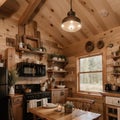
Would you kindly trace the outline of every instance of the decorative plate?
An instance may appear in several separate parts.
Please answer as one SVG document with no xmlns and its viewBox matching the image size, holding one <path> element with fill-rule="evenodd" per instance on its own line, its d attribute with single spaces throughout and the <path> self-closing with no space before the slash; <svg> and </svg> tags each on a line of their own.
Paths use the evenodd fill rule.
<svg viewBox="0 0 120 120">
<path fill-rule="evenodd" d="M 97 48 L 100 49 L 104 47 L 104 43 L 103 40 L 99 40 L 97 43 Z"/>
<path fill-rule="evenodd" d="M 52 103 L 48 103 L 42 107 L 45 108 L 49 109 L 57 107 L 57 105 Z"/>
<path fill-rule="evenodd" d="M 90 51 L 94 50 L 94 46 L 93 42 L 89 41 L 88 41 L 85 46 L 85 48 L 87 52 L 92 52 Z"/>
</svg>

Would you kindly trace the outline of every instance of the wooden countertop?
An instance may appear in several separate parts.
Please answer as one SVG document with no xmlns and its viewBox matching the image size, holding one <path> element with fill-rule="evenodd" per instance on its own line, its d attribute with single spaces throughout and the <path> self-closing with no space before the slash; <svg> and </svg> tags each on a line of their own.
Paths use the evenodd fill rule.
<svg viewBox="0 0 120 120">
<path fill-rule="evenodd" d="M 115 97 L 120 97 L 120 93 L 118 92 L 113 92 L 115 91 L 111 92 L 104 92 L 100 93 L 104 96 L 108 96 Z"/>
<path fill-rule="evenodd" d="M 35 108 L 32 108 L 28 110 L 35 116 L 36 116 L 44 118 L 48 120 L 95 120 L 93 119 L 97 120 L 101 115 L 101 114 L 85 111 L 83 111 L 79 109 L 75 109 L 72 113 L 66 114 L 65 115 L 64 111 L 60 112 L 55 111 L 58 109 L 56 108 L 50 108 L 52 109 L 48 108 L 50 109 L 39 107 Z"/>
<path fill-rule="evenodd" d="M 23 97 L 23 94 L 10 94 L 9 97 L 13 98 L 14 97 Z"/>
<path fill-rule="evenodd" d="M 53 89 L 48 89 L 51 90 L 68 90 L 68 88 L 51 88 Z"/>
</svg>

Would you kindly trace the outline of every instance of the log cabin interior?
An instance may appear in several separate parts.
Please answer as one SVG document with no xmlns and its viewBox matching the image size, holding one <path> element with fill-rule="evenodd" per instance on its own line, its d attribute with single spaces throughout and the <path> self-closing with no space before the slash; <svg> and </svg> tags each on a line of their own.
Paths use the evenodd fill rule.
<svg viewBox="0 0 120 120">
<path fill-rule="evenodd" d="M 89 111 L 101 114 L 99 120 L 120 120 L 120 6 L 120 0 L 44 0 L 0 0 L 0 71 L 0 117 L 1 120 L 33 120 L 33 114 L 26 108 L 33 108 L 42 105 L 46 102 L 65 104 L 67 100 L 78 102 L 76 105 L 82 102 L 88 101 L 91 105 Z M 62 29 L 61 25 L 63 20 L 72 9 L 72 17 L 76 16 L 79 20 L 81 27 L 78 31 L 73 32 Z M 6 95 L 7 99 L 2 100 Z M 37 120 L 42 120 L 42 118 L 37 118 Z M 87 118 L 85 120 L 93 120 Z M 79 109 L 82 109 L 79 104 Z M 6 83 L 2 82 L 6 80 Z M 51 119 L 55 120 L 59 119 Z"/>
</svg>

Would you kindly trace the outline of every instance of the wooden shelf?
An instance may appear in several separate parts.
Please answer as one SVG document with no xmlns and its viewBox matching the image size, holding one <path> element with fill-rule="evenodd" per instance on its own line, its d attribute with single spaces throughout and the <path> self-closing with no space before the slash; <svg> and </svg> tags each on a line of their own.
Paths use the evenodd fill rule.
<svg viewBox="0 0 120 120">
<path fill-rule="evenodd" d="M 64 71 L 53 70 L 49 70 L 46 72 L 53 73 L 67 73 L 67 71 L 63 70 Z"/>
<path fill-rule="evenodd" d="M 19 54 L 21 58 L 23 53 L 28 53 L 32 54 L 41 55 L 41 56 L 45 54 L 46 54 L 46 52 L 36 51 L 31 51 L 28 49 L 22 48 L 18 48 L 17 51 L 21 54 Z"/>
<path fill-rule="evenodd" d="M 120 54 L 119 56 L 112 56 L 112 59 L 116 61 L 116 60 L 120 58 Z"/>
<path fill-rule="evenodd" d="M 116 76 L 120 76 L 120 73 L 112 73 L 112 75 Z"/>
<path fill-rule="evenodd" d="M 111 116 L 112 117 L 117 118 L 117 115 L 111 113 L 107 113 L 107 116 Z"/>
<path fill-rule="evenodd" d="M 62 63 L 66 63 L 66 61 L 60 60 L 54 60 L 50 59 L 52 60 L 48 60 L 48 62 L 53 62 Z"/>
<path fill-rule="evenodd" d="M 120 67 L 120 65 L 112 65 L 112 67 Z"/>
</svg>

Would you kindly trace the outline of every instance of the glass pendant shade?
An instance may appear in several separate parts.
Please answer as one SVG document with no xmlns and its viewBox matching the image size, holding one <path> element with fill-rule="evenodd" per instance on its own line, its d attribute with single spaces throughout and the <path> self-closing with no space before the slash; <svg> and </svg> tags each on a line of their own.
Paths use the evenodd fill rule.
<svg viewBox="0 0 120 120">
<path fill-rule="evenodd" d="M 67 14 L 67 18 L 66 16 L 62 21 L 61 27 L 64 31 L 71 32 L 75 32 L 81 29 L 82 25 L 81 26 L 81 21 L 77 16 L 76 18 L 75 13 L 72 9 L 72 0 L 70 0 L 70 10 Z"/>
<path fill-rule="evenodd" d="M 67 17 L 65 17 L 62 21 L 61 28 L 66 31 L 69 32 L 75 32 L 81 29 L 82 25 L 81 27 L 81 23 L 80 19 L 75 16 L 75 12 L 73 11 L 72 10 L 72 9 L 68 12 Z"/>
</svg>

